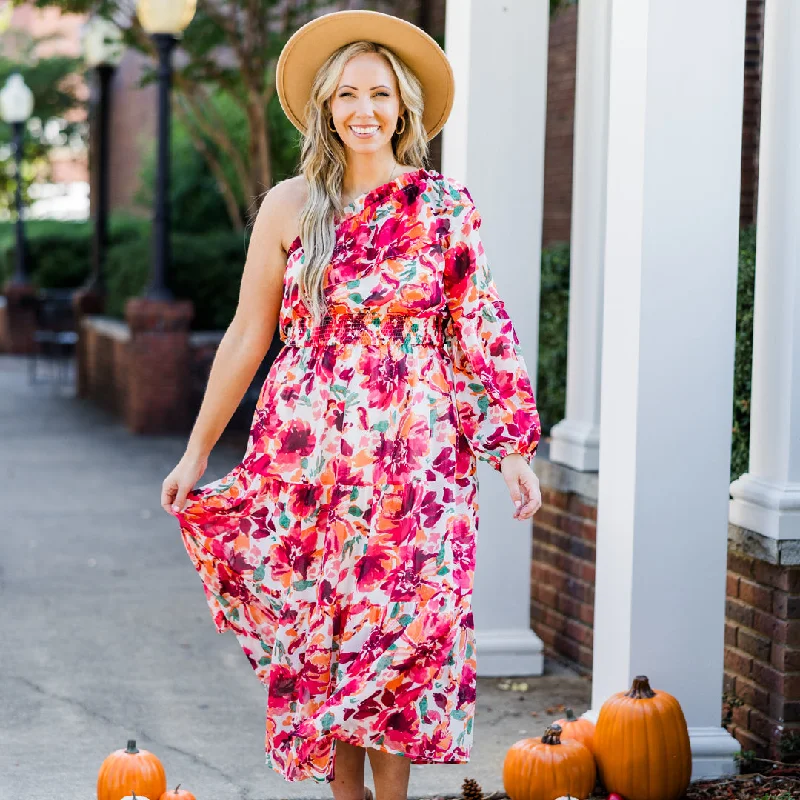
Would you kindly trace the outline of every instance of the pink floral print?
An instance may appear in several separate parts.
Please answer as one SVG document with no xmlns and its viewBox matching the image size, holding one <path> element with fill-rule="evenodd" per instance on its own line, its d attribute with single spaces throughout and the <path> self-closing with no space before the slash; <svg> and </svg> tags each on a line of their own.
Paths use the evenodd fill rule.
<svg viewBox="0 0 800 800">
<path fill-rule="evenodd" d="M 182 539 L 201 580 L 217 631 L 232 630 L 266 692 L 266 763 L 289 780 L 333 781 L 336 740 L 406 756 L 416 763 L 466 763 L 472 747 L 477 663 L 471 601 L 478 525 L 477 458 L 498 469 L 506 453 L 521 453 L 530 464 L 542 433 L 531 384 L 514 327 L 494 284 L 478 231 L 482 220 L 466 188 L 434 170 L 412 170 L 354 200 L 337 223 L 335 249 L 324 280 L 329 314 L 314 327 L 295 282 L 304 257 L 299 238 L 288 253 L 278 331 L 284 345 L 263 384 L 243 460 L 223 478 L 193 490 L 179 519 Z"/>
</svg>

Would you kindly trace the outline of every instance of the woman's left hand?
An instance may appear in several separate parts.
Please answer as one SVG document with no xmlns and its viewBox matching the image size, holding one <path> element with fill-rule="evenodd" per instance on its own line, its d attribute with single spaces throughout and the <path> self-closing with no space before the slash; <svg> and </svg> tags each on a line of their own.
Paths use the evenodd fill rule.
<svg viewBox="0 0 800 800">
<path fill-rule="evenodd" d="M 521 455 L 517 454 L 510 454 L 501 459 L 501 472 L 509 489 L 511 498 L 516 507 L 513 517 L 521 520 L 530 519 L 538 511 L 542 504 L 539 482 L 538 478 Z"/>
</svg>

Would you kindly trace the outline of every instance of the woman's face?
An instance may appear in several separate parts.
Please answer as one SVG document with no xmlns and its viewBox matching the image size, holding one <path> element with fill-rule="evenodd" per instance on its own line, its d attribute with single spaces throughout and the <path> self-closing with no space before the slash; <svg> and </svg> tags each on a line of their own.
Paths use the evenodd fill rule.
<svg viewBox="0 0 800 800">
<path fill-rule="evenodd" d="M 336 90 L 329 101 L 335 129 L 345 145 L 358 153 L 372 153 L 386 147 L 391 147 L 391 139 L 397 126 L 401 103 L 394 72 L 383 56 L 375 53 L 361 53 L 350 59 L 346 64 Z"/>
</svg>

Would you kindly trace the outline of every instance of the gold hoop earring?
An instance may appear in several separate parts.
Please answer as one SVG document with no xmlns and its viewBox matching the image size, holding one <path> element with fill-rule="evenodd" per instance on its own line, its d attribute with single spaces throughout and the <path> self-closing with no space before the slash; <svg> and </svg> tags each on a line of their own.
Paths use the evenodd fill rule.
<svg viewBox="0 0 800 800">
<path fill-rule="evenodd" d="M 331 124 L 333 122 L 333 118 L 329 117 L 327 121 L 327 126 L 330 131 L 334 133 L 337 133 L 335 126 L 332 127 Z"/>
<path fill-rule="evenodd" d="M 399 135 L 403 133 L 405 129 L 406 125 L 406 118 L 403 116 L 399 117 L 402 121 L 402 128 L 399 130 L 395 129 L 395 133 Z"/>
</svg>

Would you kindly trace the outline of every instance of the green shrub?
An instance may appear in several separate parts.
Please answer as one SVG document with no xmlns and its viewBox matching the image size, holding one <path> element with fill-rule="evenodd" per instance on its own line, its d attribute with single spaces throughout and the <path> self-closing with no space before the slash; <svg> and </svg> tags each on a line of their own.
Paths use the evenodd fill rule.
<svg viewBox="0 0 800 800">
<path fill-rule="evenodd" d="M 541 264 L 541 292 L 539 322 L 539 339 L 537 393 L 537 402 L 544 435 L 549 435 L 551 427 L 564 418 L 565 414 L 570 267 L 569 244 L 557 244 L 543 249 Z"/>
<path fill-rule="evenodd" d="M 171 140 L 170 201 L 171 231 L 203 233 L 211 229 L 232 230 L 232 224 L 225 204 L 216 182 L 204 158 L 198 153 L 186 128 L 179 120 L 174 119 Z M 156 155 L 155 139 L 144 152 L 139 176 L 140 182 L 134 196 L 134 203 L 144 209 L 152 209 L 155 199 Z"/>
<path fill-rule="evenodd" d="M 235 311 L 246 253 L 245 236 L 232 232 L 216 231 L 204 235 L 177 233 L 171 236 L 172 260 L 168 284 L 176 297 L 192 299 L 196 311 L 191 328 L 197 330 L 219 330 L 227 327 Z M 109 252 L 108 263 L 109 278 L 108 283 L 107 313 L 122 318 L 126 300 L 144 292 L 149 282 L 152 253 L 150 240 L 141 238 L 127 241 L 114 246 Z"/>
<path fill-rule="evenodd" d="M 54 220 L 32 220 L 25 223 L 26 257 L 26 269 L 33 284 L 41 288 L 63 289 L 76 288 L 83 284 L 89 276 L 92 250 L 92 225 L 89 221 L 69 222 Z M 149 225 L 145 220 L 118 214 L 109 220 L 109 243 L 113 244 L 130 240 L 145 235 Z M 16 242 L 14 225 L 6 223 L 0 226 L 0 283 L 4 283 L 13 274 L 16 255 Z"/>
<path fill-rule="evenodd" d="M 91 238 L 91 229 L 86 222 L 51 222 L 46 225 L 25 224 L 25 235 L 26 269 L 33 284 L 43 288 L 65 289 L 79 286 L 85 281 L 89 273 Z M 13 274 L 16 256 L 15 234 L 12 225 L 0 235 L 0 273 L 4 281 Z"/>
<path fill-rule="evenodd" d="M 742 230 L 740 238 L 737 300 L 735 361 L 734 372 L 733 435 L 731 458 L 731 482 L 747 471 L 749 463 L 751 380 L 752 368 L 753 319 L 754 303 L 756 235 L 754 226 Z"/>
</svg>

